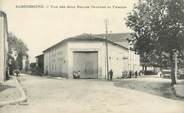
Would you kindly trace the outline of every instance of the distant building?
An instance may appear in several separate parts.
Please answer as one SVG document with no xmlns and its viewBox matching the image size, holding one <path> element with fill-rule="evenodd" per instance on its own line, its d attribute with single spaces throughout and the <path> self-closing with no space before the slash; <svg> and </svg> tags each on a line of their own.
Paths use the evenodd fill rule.
<svg viewBox="0 0 184 113">
<path fill-rule="evenodd" d="M 0 82 L 3 82 L 6 78 L 7 70 L 6 72 L 7 68 L 7 55 L 8 49 L 7 36 L 8 32 L 7 27 L 7 17 L 5 13 L 1 11 L 0 12 Z"/>
<path fill-rule="evenodd" d="M 69 38 L 68 38 L 62 41 L 43 51 L 44 55 L 44 73 L 46 73 L 52 75 L 69 76 L 67 77 L 72 78 L 73 72 L 80 71 L 80 77 L 83 78 L 106 78 L 107 76 L 107 67 L 106 46 L 106 40 L 104 39 L 104 35 L 98 35 L 84 34 L 82 35 L 77 36 Z M 135 54 L 133 50 L 132 52 L 127 45 L 119 44 L 109 39 L 108 38 L 107 44 L 108 42 L 108 54 L 109 70 L 112 69 L 114 73 L 114 78 L 119 77 L 121 76 L 123 71 L 127 71 L 132 70 L 132 71 L 139 70 L 140 68 L 139 55 Z"/>
<path fill-rule="evenodd" d="M 36 71 L 36 62 L 32 62 L 31 64 L 30 62 L 30 66 L 31 74 L 37 74 Z"/>
<path fill-rule="evenodd" d="M 22 71 L 28 71 L 30 69 L 29 60 L 29 56 L 28 55 L 24 55 L 22 59 Z"/>
<path fill-rule="evenodd" d="M 42 54 L 37 56 L 36 57 L 36 65 L 38 72 L 43 73 L 44 73 L 44 55 Z"/>
<path fill-rule="evenodd" d="M 32 62 L 31 64 L 30 62 L 30 69 L 36 68 L 36 62 Z"/>
</svg>

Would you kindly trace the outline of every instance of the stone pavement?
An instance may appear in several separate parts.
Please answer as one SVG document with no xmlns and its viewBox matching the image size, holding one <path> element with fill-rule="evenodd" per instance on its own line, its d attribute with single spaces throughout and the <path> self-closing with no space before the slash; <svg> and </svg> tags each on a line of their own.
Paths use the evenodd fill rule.
<svg viewBox="0 0 184 113">
<path fill-rule="evenodd" d="M 3 106 L 9 104 L 14 104 L 20 102 L 24 100 L 26 100 L 26 98 L 22 88 L 19 83 L 16 77 L 12 76 L 14 77 L 9 78 L 11 79 L 4 82 L 5 83 L 0 83 L 0 106 Z"/>
</svg>

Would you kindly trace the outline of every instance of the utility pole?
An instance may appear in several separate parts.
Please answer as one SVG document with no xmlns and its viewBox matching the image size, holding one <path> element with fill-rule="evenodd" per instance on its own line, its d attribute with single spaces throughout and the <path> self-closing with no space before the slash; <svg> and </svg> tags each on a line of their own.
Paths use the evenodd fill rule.
<svg viewBox="0 0 184 113">
<path fill-rule="evenodd" d="M 107 80 L 109 80 L 109 73 L 108 75 L 109 69 L 109 62 L 108 58 L 109 60 L 108 55 L 108 40 L 107 42 L 108 38 L 108 20 L 106 18 L 105 23 L 106 33 L 105 38 L 106 52 L 106 63 L 107 69 L 106 67 L 107 71 L 106 69 L 107 74 L 106 72 Z"/>
</svg>

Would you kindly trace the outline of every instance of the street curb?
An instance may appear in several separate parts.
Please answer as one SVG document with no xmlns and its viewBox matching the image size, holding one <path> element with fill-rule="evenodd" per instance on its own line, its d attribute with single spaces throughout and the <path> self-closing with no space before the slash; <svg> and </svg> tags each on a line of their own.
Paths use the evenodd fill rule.
<svg viewBox="0 0 184 113">
<path fill-rule="evenodd" d="M 16 83 L 17 87 L 21 94 L 21 97 L 18 99 L 8 101 L 0 102 L 0 107 L 7 105 L 20 103 L 21 102 L 26 102 L 27 100 L 27 98 L 23 89 L 17 78 L 18 77 L 12 76 L 14 79 Z"/>
</svg>

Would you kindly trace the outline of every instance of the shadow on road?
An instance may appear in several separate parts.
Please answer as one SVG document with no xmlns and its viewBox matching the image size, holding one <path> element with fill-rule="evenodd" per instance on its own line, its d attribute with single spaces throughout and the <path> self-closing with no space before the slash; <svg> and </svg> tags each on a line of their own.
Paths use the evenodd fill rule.
<svg viewBox="0 0 184 113">
<path fill-rule="evenodd" d="M 177 100 L 182 100 L 183 102 L 184 98 L 181 98 L 177 97 L 174 95 L 170 85 L 170 81 L 160 81 L 155 80 L 151 81 L 152 80 L 145 80 L 150 78 L 148 78 L 140 79 L 140 81 L 138 77 L 137 79 L 126 79 L 114 81 L 114 86 L 118 87 L 125 88 L 133 90 L 135 90 L 151 94 L 159 96 L 170 99 Z"/>
</svg>

